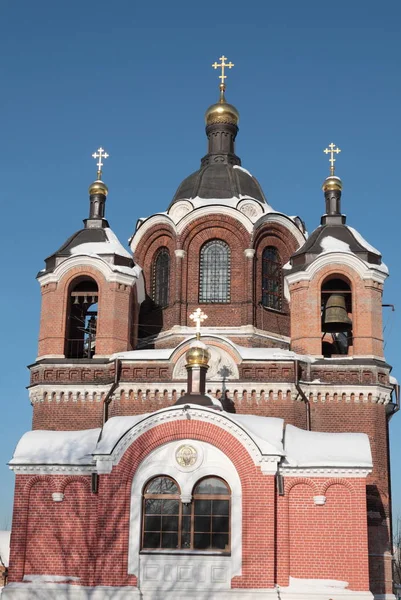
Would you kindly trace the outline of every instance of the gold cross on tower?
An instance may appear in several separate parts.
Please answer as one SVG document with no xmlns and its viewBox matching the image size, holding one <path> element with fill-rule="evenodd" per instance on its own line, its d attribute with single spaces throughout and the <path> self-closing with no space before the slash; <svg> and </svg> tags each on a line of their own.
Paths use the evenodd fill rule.
<svg viewBox="0 0 401 600">
<path fill-rule="evenodd" d="M 235 66 L 234 65 L 231 61 L 227 63 L 225 62 L 227 59 L 224 55 L 218 59 L 222 62 L 218 63 L 216 62 L 212 64 L 213 69 L 221 68 L 221 75 L 218 76 L 221 80 L 220 88 L 221 92 L 225 92 L 225 80 L 227 77 L 224 71 L 226 67 L 230 69 Z"/>
<path fill-rule="evenodd" d="M 334 143 L 330 143 L 332 144 L 329 144 L 328 148 L 324 149 L 324 153 L 327 154 L 331 153 L 329 154 L 331 155 L 329 161 L 331 165 L 330 168 L 330 175 L 334 176 L 335 170 L 335 166 L 334 164 L 336 161 L 335 157 L 334 159 L 334 154 L 338 154 L 342 151 L 337 147 L 336 147 Z"/>
<path fill-rule="evenodd" d="M 190 316 L 189 318 L 196 323 L 196 336 L 198 340 L 200 338 L 201 326 L 202 322 L 208 318 L 206 314 L 199 308 L 197 308 Z"/>
<path fill-rule="evenodd" d="M 102 175 L 102 169 L 103 163 L 101 158 L 106 159 L 110 156 L 109 155 L 101 146 L 97 151 L 97 152 L 93 153 L 92 156 L 95 159 L 99 159 L 97 163 L 98 170 L 97 173 L 97 179 L 101 181 Z"/>
</svg>

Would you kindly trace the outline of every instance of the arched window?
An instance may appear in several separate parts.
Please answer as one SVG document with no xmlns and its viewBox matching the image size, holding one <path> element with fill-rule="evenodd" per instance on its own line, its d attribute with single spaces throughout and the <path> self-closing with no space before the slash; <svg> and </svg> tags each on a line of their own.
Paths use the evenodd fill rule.
<svg viewBox="0 0 401 600">
<path fill-rule="evenodd" d="M 96 282 L 92 278 L 86 277 L 76 279 L 70 288 L 67 317 L 66 334 L 66 345 L 65 352 L 66 358 L 92 358 L 96 351 L 96 339 L 98 312 L 97 308 L 98 298 L 98 287 Z"/>
<path fill-rule="evenodd" d="M 200 274 L 199 297 L 199 302 L 208 303 L 230 303 L 230 248 L 223 240 L 213 240 L 208 242 L 202 247 L 200 255 Z"/>
<path fill-rule="evenodd" d="M 193 498 L 191 503 L 183 504 L 180 498 L 180 491 L 176 482 L 168 476 L 157 476 L 145 485 L 143 499 L 142 550 L 154 549 L 203 550 L 230 552 L 230 530 L 231 494 L 227 485 L 222 479 L 215 477 L 210 477 L 200 480 L 193 489 Z"/>
<path fill-rule="evenodd" d="M 153 263 L 152 272 L 152 296 L 156 305 L 162 308 L 168 306 L 169 298 L 169 286 L 170 264 L 170 256 L 167 248 L 161 248 L 157 253 Z"/>
<path fill-rule="evenodd" d="M 262 305 L 267 308 L 278 310 L 282 310 L 282 269 L 281 260 L 277 249 L 273 246 L 269 246 L 264 249 L 262 256 Z"/>
</svg>

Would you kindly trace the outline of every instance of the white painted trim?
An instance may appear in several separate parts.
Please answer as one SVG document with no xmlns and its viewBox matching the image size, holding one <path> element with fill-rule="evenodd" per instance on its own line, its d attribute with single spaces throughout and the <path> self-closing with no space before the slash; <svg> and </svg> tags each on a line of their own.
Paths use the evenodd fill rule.
<svg viewBox="0 0 401 600">
<path fill-rule="evenodd" d="M 282 213 L 270 212 L 260 217 L 255 223 L 254 228 L 255 234 L 260 227 L 269 222 L 277 223 L 283 226 L 293 234 L 299 245 L 298 247 L 303 246 L 306 241 L 306 238 L 290 217 Z"/>
<path fill-rule="evenodd" d="M 142 222 L 141 226 L 137 229 L 129 240 L 129 244 L 132 251 L 135 253 L 135 249 L 145 234 L 154 226 L 158 224 L 165 224 L 171 227 L 171 228 L 175 234 L 177 233 L 176 226 L 173 220 L 169 215 L 160 213 L 156 213 L 147 218 Z"/>
<path fill-rule="evenodd" d="M 109 453 L 99 454 L 94 453 L 94 458 L 97 462 L 98 472 L 109 472 L 120 462 L 128 447 L 132 444 L 144 433 L 162 424 L 174 421 L 186 421 L 189 415 L 191 419 L 213 424 L 234 436 L 243 446 L 253 460 L 255 465 L 260 467 L 264 474 L 276 474 L 277 466 L 281 458 L 279 451 L 274 452 L 270 451 L 263 452 L 260 446 L 264 445 L 273 449 L 271 445 L 243 428 L 229 417 L 228 413 L 220 412 L 207 408 L 202 408 L 192 405 L 187 411 L 183 411 L 182 406 L 175 406 L 147 415 L 130 429 L 124 433 Z M 104 471 L 105 467 L 109 470 Z"/>
<path fill-rule="evenodd" d="M 96 471 L 95 463 L 93 462 L 92 464 L 75 466 L 73 465 L 9 465 L 10 470 L 14 471 L 16 475 L 66 475 L 87 476 Z"/>
<path fill-rule="evenodd" d="M 114 265 L 111 265 L 100 257 L 95 256 L 81 255 L 77 254 L 69 257 L 56 267 L 53 272 L 42 275 L 39 275 L 38 280 L 41 286 L 60 281 L 63 276 L 70 270 L 79 266 L 92 267 L 100 272 L 108 282 L 117 282 L 122 284 L 131 286 L 138 278 L 138 274 L 133 270 L 132 275 L 114 270 Z"/>
<path fill-rule="evenodd" d="M 146 457 L 139 466 L 133 478 L 131 489 L 130 521 L 128 567 L 128 574 L 139 575 L 142 499 L 142 491 L 145 484 L 150 478 L 159 475 L 171 476 L 178 483 L 182 496 L 190 497 L 197 481 L 206 476 L 219 476 L 227 482 L 231 490 L 231 558 L 231 577 L 240 576 L 242 572 L 242 491 L 240 478 L 233 464 L 224 453 L 213 445 L 195 440 L 189 439 L 170 442 L 157 448 Z M 178 466 L 175 460 L 176 449 L 182 444 L 189 444 L 202 451 L 203 457 L 201 465 L 193 471 L 185 472 Z M 179 562 L 181 558 L 186 557 L 175 554 L 174 558 Z M 173 554 L 167 553 L 164 555 L 170 558 Z M 159 557 L 164 554 L 154 553 Z M 212 556 L 208 554 L 204 556 Z"/>
<path fill-rule="evenodd" d="M 355 255 L 347 252 L 326 252 L 318 256 L 305 270 L 287 274 L 285 279 L 289 285 L 302 281 L 311 281 L 315 276 L 323 267 L 336 265 L 343 266 L 347 266 L 352 269 L 364 280 L 372 280 L 380 283 L 384 282 L 388 275 L 382 271 L 367 263 Z"/>
<path fill-rule="evenodd" d="M 280 465 L 278 471 L 279 473 L 285 477 L 305 477 L 316 478 L 320 477 L 329 478 L 366 478 L 372 471 L 373 469 L 353 467 L 306 467 L 291 467 L 287 465 Z"/>
</svg>

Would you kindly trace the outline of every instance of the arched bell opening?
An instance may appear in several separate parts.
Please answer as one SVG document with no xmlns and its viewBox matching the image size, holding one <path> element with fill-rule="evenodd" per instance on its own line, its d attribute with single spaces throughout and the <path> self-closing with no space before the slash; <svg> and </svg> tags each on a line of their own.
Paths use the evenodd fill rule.
<svg viewBox="0 0 401 600">
<path fill-rule="evenodd" d="M 331 357 L 334 355 L 349 355 L 351 352 L 353 336 L 352 331 L 352 292 L 350 284 L 346 279 L 339 276 L 334 276 L 325 281 L 321 288 L 321 320 L 322 342 L 322 354 L 326 357 Z"/>
<path fill-rule="evenodd" d="M 96 341 L 98 310 L 98 287 L 96 282 L 92 278 L 86 277 L 75 279 L 70 287 L 67 312 L 66 335 L 66 341 L 65 354 L 66 358 L 92 358 L 96 351 Z"/>
</svg>

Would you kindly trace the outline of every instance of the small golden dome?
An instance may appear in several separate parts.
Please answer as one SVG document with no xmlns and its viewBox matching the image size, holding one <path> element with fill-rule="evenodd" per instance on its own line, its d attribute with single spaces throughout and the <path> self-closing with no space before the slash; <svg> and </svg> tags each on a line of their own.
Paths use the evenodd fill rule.
<svg viewBox="0 0 401 600">
<path fill-rule="evenodd" d="M 202 366 L 207 367 L 211 356 L 207 346 L 198 340 L 192 343 L 186 354 L 187 366 Z"/>
<path fill-rule="evenodd" d="M 205 114 L 205 119 L 206 125 L 210 125 L 218 123 L 226 123 L 231 124 L 238 125 L 239 119 L 239 113 L 236 108 L 232 105 L 226 102 L 223 90 L 219 101 L 208 108 Z"/>
<path fill-rule="evenodd" d="M 108 188 L 106 184 L 102 181 L 99 179 L 94 182 L 93 182 L 89 188 L 89 195 L 101 194 L 107 196 L 108 192 Z"/>
<path fill-rule="evenodd" d="M 330 191 L 334 190 L 341 191 L 342 189 L 342 182 L 340 178 L 334 175 L 329 175 L 325 180 L 322 187 L 323 191 Z"/>
</svg>

